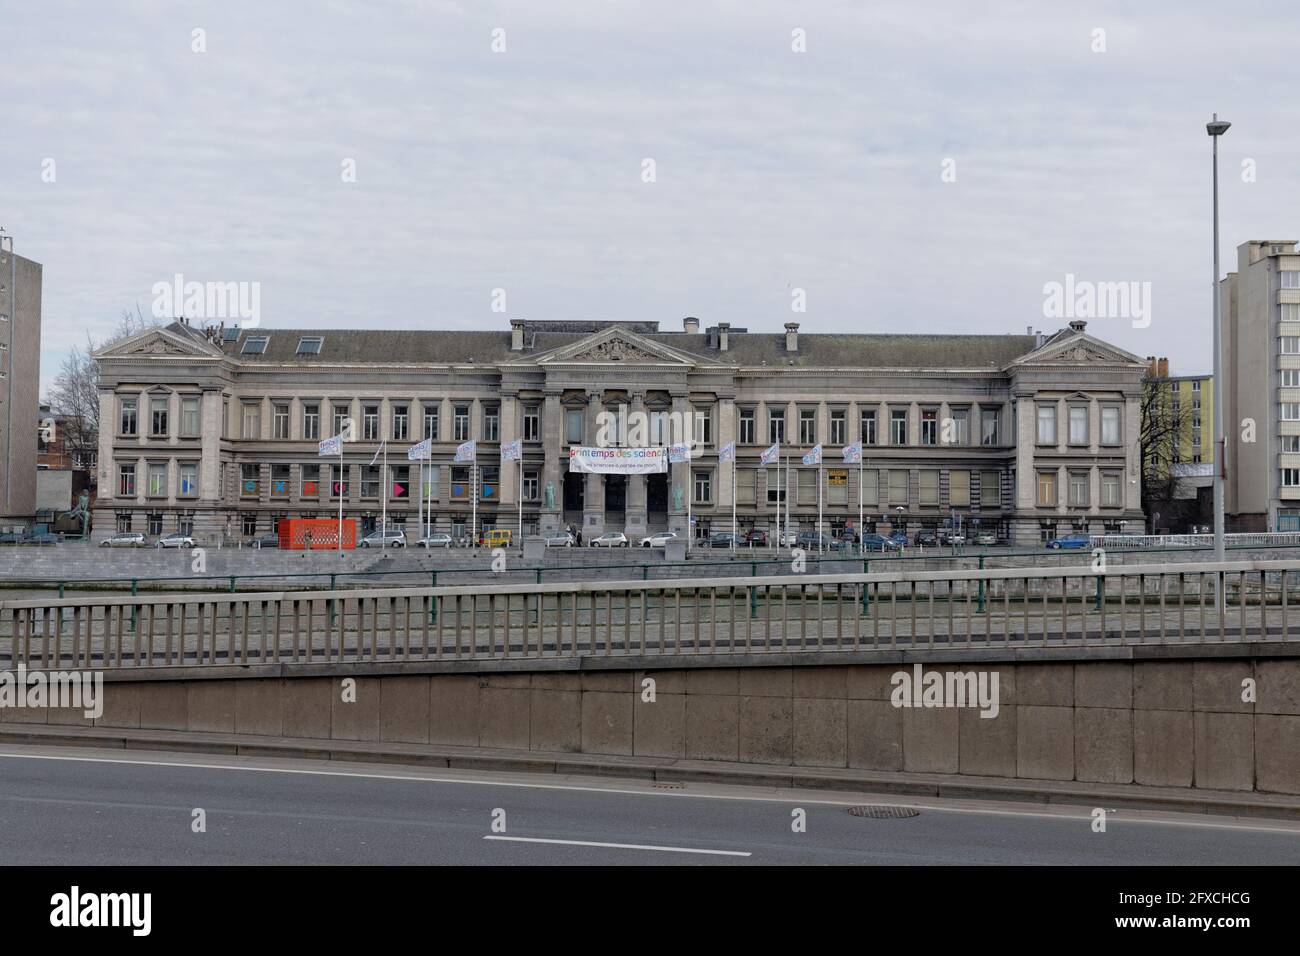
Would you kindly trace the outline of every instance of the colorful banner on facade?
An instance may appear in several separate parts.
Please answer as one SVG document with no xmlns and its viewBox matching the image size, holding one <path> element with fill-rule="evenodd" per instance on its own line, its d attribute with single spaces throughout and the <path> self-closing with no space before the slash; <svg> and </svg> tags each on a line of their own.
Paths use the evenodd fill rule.
<svg viewBox="0 0 1300 956">
<path fill-rule="evenodd" d="M 668 449 L 661 447 L 625 448 L 578 447 L 570 447 L 569 471 L 579 473 L 608 474 L 646 474 L 667 472 Z"/>
<path fill-rule="evenodd" d="M 821 464 L 822 460 L 822 445 L 818 443 L 807 453 L 802 458 L 803 464 L 808 465 Z"/>
<path fill-rule="evenodd" d="M 340 456 L 342 453 L 342 436 L 335 436 L 318 442 L 318 456 L 322 457 L 331 456 Z"/>
<path fill-rule="evenodd" d="M 779 443 L 775 443 L 761 453 L 760 460 L 762 464 L 771 464 L 779 461 L 780 447 Z"/>
<path fill-rule="evenodd" d="M 469 463 L 476 462 L 476 445 L 475 441 L 471 440 L 458 445 L 455 452 L 454 462 L 459 463 Z"/>
<path fill-rule="evenodd" d="M 856 442 L 843 448 L 843 461 L 846 463 L 858 463 L 862 461 L 862 442 Z"/>
<path fill-rule="evenodd" d="M 500 444 L 500 455 L 502 461 L 513 461 L 522 459 L 522 441 L 518 439 Z"/>
<path fill-rule="evenodd" d="M 408 460 L 417 461 L 424 461 L 431 460 L 432 456 L 432 439 L 427 439 L 419 443 L 411 446 L 407 450 Z"/>
<path fill-rule="evenodd" d="M 673 464 L 684 463 L 689 463 L 691 460 L 690 445 L 686 443 L 670 444 L 667 449 L 668 453 L 668 461 Z"/>
</svg>

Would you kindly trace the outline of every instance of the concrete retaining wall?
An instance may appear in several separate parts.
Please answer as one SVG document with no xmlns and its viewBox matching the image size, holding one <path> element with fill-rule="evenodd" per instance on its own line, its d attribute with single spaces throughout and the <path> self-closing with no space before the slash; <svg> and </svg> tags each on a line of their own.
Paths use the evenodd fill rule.
<svg viewBox="0 0 1300 956">
<path fill-rule="evenodd" d="M 893 706 L 891 676 L 911 664 L 721 668 L 685 670 L 357 676 L 355 704 L 342 701 L 341 676 L 109 682 L 105 686 L 105 709 L 96 726 L 348 740 L 406 742 L 556 752 L 673 757 L 804 767 L 829 767 L 1300 794 L 1300 659 L 1253 658 L 1204 661 L 998 663 L 926 664 L 926 670 L 997 670 L 1001 703 L 997 718 L 980 718 L 978 709 L 906 709 Z M 78 713 L 0 708 L 0 721 L 90 724 Z M 1257 702 L 1242 702 L 1243 680 L 1256 682 Z M 643 679 L 655 679 L 655 701 L 642 700 Z"/>
</svg>

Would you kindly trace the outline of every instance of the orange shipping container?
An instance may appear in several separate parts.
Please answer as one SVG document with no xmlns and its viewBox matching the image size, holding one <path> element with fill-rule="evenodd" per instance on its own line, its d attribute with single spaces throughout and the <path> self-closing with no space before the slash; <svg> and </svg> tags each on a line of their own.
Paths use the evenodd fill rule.
<svg viewBox="0 0 1300 956">
<path fill-rule="evenodd" d="M 339 523 L 337 519 L 325 519 L 284 519 L 279 524 L 279 549 L 320 550 L 338 550 Z M 357 534 L 355 519 L 346 519 L 342 522 L 343 550 L 350 550 L 356 548 Z"/>
</svg>

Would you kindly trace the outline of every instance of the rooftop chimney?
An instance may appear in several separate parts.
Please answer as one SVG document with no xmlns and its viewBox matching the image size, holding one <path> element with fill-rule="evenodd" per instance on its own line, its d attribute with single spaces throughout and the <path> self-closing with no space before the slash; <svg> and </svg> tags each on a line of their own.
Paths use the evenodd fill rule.
<svg viewBox="0 0 1300 956">
<path fill-rule="evenodd" d="M 729 334 L 730 324 L 726 322 L 720 322 L 718 325 L 718 347 L 720 351 L 724 352 L 728 350 L 729 344 Z"/>
<path fill-rule="evenodd" d="M 798 351 L 798 334 L 799 324 L 792 322 L 785 323 L 786 341 L 786 352 L 793 353 Z"/>
<path fill-rule="evenodd" d="M 1069 326 L 1074 332 L 1082 334 L 1086 328 L 1087 322 L 1083 320 L 1077 319 L 1069 322 Z"/>
<path fill-rule="evenodd" d="M 520 319 L 510 319 L 511 331 L 511 351 L 522 351 L 524 347 L 524 321 Z"/>
<path fill-rule="evenodd" d="M 699 329 L 699 319 L 694 317 L 685 317 L 683 320 L 683 329 L 685 333 L 690 334 L 698 333 Z"/>
</svg>

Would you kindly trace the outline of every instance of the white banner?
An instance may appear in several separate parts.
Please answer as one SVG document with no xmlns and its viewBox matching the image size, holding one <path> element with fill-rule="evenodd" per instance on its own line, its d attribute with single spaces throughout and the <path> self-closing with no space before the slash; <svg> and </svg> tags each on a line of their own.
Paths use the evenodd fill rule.
<svg viewBox="0 0 1300 956">
<path fill-rule="evenodd" d="M 431 460 L 432 454 L 432 443 L 431 439 L 427 439 L 417 444 L 409 447 L 407 452 L 408 460 L 414 461 L 418 460 L 422 461 Z"/>
<path fill-rule="evenodd" d="M 569 472 L 605 474 L 639 474 L 662 473 L 667 471 L 668 453 L 664 447 L 627 448 L 570 447 Z"/>
<path fill-rule="evenodd" d="M 457 463 L 469 463 L 476 462 L 476 445 L 475 441 L 471 440 L 463 443 L 457 446 L 453 460 Z"/>
<path fill-rule="evenodd" d="M 342 454 L 342 436 L 335 436 L 318 442 L 318 456 L 338 456 Z"/>
</svg>

